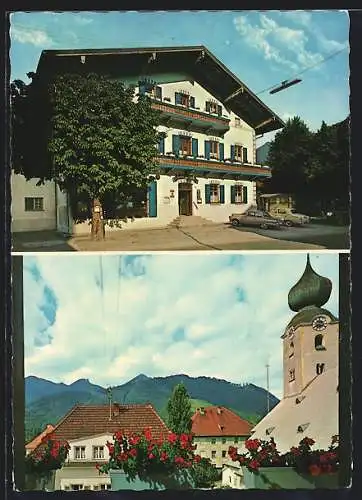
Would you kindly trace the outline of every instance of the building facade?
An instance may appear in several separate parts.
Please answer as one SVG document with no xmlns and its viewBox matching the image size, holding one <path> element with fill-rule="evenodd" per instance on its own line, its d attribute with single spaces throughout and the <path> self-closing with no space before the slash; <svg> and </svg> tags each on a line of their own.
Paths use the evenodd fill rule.
<svg viewBox="0 0 362 500">
<path fill-rule="evenodd" d="M 273 437 L 280 452 L 286 452 L 293 446 L 297 446 L 302 439 L 307 436 L 315 440 L 316 448 L 329 448 L 332 436 L 339 434 L 338 360 L 339 344 L 339 321 L 331 312 L 322 307 L 329 299 L 333 285 L 330 280 L 317 274 L 313 269 L 308 256 L 305 270 L 300 280 L 290 291 L 288 298 L 289 307 L 296 313 L 286 327 L 282 335 L 283 351 L 283 376 L 284 394 L 282 400 L 252 429 L 252 438 L 266 439 Z"/>
<path fill-rule="evenodd" d="M 68 458 L 62 469 L 55 471 L 55 490 L 77 491 L 82 490 L 110 490 L 110 479 L 108 474 L 100 474 L 96 468 L 96 463 L 101 464 L 108 461 L 109 456 L 108 449 L 106 445 L 107 441 L 112 442 L 114 433 L 121 430 L 126 434 L 142 433 L 146 427 L 151 429 L 152 435 L 155 439 L 165 438 L 169 433 L 168 428 L 151 404 L 133 404 L 121 405 L 114 403 L 110 405 L 76 405 L 51 431 L 52 439 L 69 442 L 70 448 Z M 39 439 L 38 446 L 42 445 Z"/>
<path fill-rule="evenodd" d="M 219 406 L 210 406 L 203 408 L 198 408 L 192 418 L 192 431 L 194 435 L 194 444 L 197 446 L 196 451 L 201 457 L 210 459 L 212 464 L 217 468 L 221 469 L 230 459 L 228 455 L 229 446 L 240 446 L 249 436 L 252 428 L 251 424 L 227 408 Z"/>
<path fill-rule="evenodd" d="M 166 226 L 179 217 L 198 217 L 200 221 L 226 222 L 231 212 L 243 212 L 252 205 L 256 205 L 256 180 L 271 177 L 270 169 L 256 164 L 256 136 L 281 128 L 285 124 L 232 73 L 203 46 L 148 49 L 135 49 L 72 51 L 42 51 L 36 75 L 45 82 L 55 74 L 96 72 L 105 74 L 112 73 L 112 77 L 135 87 L 135 95 L 146 92 L 152 101 L 152 107 L 160 111 L 159 131 L 165 132 L 166 136 L 158 145 L 158 158 L 159 172 L 150 182 L 148 190 L 142 198 L 129 201 L 119 208 L 122 229 L 128 229 Z M 52 183 L 41 188 L 37 196 L 32 195 L 33 183 L 20 183 L 14 174 L 13 189 L 13 231 L 27 230 L 29 223 L 35 230 L 44 227 L 39 220 L 48 219 L 48 227 L 55 227 L 58 231 L 72 233 L 89 232 L 88 220 L 74 224 L 74 214 L 69 215 L 69 201 L 64 194 L 57 193 Z M 25 213 L 25 199 L 30 197 L 42 199 L 37 201 L 39 221 Z M 112 230 L 112 225 L 105 214 L 106 229 Z"/>
</svg>

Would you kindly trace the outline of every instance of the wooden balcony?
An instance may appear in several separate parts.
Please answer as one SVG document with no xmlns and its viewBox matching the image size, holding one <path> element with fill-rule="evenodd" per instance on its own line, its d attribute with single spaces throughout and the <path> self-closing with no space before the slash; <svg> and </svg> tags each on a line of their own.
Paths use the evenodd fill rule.
<svg viewBox="0 0 362 500">
<path fill-rule="evenodd" d="M 215 132 L 222 135 L 228 131 L 230 127 L 230 119 L 225 117 L 214 114 L 207 113 L 196 109 L 180 105 L 175 105 L 168 102 L 152 99 L 152 108 L 161 111 L 161 124 L 168 126 L 175 125 L 175 128 L 184 128 L 187 130 L 201 131 L 203 133 L 211 134 Z"/>
<path fill-rule="evenodd" d="M 159 155 L 158 162 L 160 166 L 161 172 L 170 175 L 178 175 L 186 172 L 199 177 L 227 179 L 234 179 L 254 180 L 271 177 L 271 171 L 269 168 L 256 165 L 242 163 L 207 160 L 199 158 L 177 158 L 171 155 Z"/>
</svg>

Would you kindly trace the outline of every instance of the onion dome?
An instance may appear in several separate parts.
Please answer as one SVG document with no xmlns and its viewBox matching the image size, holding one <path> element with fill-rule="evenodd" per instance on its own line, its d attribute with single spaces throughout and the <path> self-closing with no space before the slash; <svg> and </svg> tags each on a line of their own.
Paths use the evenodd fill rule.
<svg viewBox="0 0 362 500">
<path fill-rule="evenodd" d="M 328 278 L 318 275 L 311 266 L 309 254 L 308 256 L 305 270 L 299 281 L 290 289 L 288 296 L 288 303 L 291 310 L 297 312 L 304 308 L 313 306 L 320 307 L 328 301 L 332 290 L 332 283 Z"/>
</svg>

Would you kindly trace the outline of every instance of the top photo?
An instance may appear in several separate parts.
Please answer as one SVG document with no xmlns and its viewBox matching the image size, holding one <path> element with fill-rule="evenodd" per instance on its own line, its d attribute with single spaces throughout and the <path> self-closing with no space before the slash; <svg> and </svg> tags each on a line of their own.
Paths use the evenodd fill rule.
<svg viewBox="0 0 362 500">
<path fill-rule="evenodd" d="M 50 12 L 18 12 L 9 14 L 10 28 L 10 104 L 9 124 L 11 143 L 11 227 L 13 252 L 140 251 L 350 250 L 350 161 L 349 16 L 347 11 L 102 11 Z"/>
</svg>

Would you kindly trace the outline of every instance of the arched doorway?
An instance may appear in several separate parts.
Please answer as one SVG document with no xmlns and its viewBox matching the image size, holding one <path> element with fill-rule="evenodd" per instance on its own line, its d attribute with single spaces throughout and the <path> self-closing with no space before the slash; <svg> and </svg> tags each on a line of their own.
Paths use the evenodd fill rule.
<svg viewBox="0 0 362 500">
<path fill-rule="evenodd" d="M 192 183 L 188 182 L 179 182 L 178 187 L 178 199 L 179 211 L 179 215 L 192 216 Z"/>
</svg>

